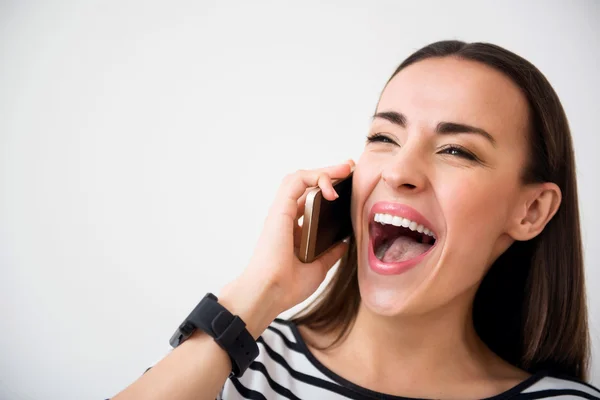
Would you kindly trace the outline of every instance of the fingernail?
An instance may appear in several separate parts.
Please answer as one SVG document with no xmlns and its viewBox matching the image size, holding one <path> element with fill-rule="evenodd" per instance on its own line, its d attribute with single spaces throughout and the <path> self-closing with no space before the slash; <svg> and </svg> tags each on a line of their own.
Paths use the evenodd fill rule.
<svg viewBox="0 0 600 400">
<path fill-rule="evenodd" d="M 356 165 L 352 159 L 349 159 L 347 162 L 347 164 L 349 164 L 351 168 L 351 171 L 354 171 L 355 167 L 355 165 Z"/>
</svg>

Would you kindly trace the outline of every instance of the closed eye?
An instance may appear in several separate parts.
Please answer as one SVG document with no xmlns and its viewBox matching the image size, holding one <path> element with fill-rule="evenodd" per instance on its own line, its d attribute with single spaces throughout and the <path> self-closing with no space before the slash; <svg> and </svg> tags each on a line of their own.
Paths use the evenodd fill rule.
<svg viewBox="0 0 600 400">
<path fill-rule="evenodd" d="M 468 151 L 459 146 L 455 145 L 450 145 L 446 147 L 439 153 L 441 153 L 453 155 L 455 155 L 462 158 L 473 161 L 478 161 L 478 158 Z"/>
<path fill-rule="evenodd" d="M 460 146 L 456 145 L 449 145 L 441 150 L 439 154 L 447 154 L 456 156 L 472 161 L 480 161 L 474 154 Z M 377 133 L 367 136 L 367 143 L 373 143 L 377 142 L 389 144 L 396 144 L 396 142 L 390 138 L 380 133 Z"/>
<path fill-rule="evenodd" d="M 371 135 L 367 136 L 367 141 L 368 143 L 379 142 L 386 143 L 390 143 L 394 144 L 395 142 L 391 139 L 389 137 L 385 136 L 380 133 L 376 133 Z"/>
</svg>

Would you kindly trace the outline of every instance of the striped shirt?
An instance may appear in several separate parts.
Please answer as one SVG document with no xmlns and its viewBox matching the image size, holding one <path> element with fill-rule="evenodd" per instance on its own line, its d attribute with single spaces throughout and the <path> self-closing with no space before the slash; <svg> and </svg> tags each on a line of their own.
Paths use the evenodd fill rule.
<svg viewBox="0 0 600 400">
<path fill-rule="evenodd" d="M 258 339 L 259 354 L 242 376 L 228 378 L 216 400 L 260 399 L 318 399 L 335 400 L 339 399 L 374 400 L 416 400 L 412 398 L 388 395 L 364 388 L 346 380 L 324 366 L 312 355 L 293 322 L 277 318 Z M 600 390 L 592 385 L 567 377 L 545 372 L 538 372 L 519 384 L 500 394 L 488 398 L 485 400 L 501 400 L 552 399 L 556 400 L 577 399 L 600 399 Z"/>
</svg>

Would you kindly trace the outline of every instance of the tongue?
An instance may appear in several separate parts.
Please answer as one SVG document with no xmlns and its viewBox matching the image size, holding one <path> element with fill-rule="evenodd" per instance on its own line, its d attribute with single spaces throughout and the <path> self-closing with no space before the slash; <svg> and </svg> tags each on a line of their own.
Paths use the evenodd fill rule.
<svg viewBox="0 0 600 400">
<path fill-rule="evenodd" d="M 405 261 L 416 257 L 427 251 L 432 245 L 428 244 L 419 243 L 411 237 L 403 236 L 399 236 L 394 240 L 385 253 L 381 260 L 388 263 Z"/>
</svg>

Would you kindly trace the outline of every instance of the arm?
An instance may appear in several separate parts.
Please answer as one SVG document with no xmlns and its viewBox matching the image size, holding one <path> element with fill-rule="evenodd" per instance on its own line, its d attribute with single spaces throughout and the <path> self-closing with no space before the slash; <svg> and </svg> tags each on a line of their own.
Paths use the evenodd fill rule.
<svg viewBox="0 0 600 400">
<path fill-rule="evenodd" d="M 343 164 L 312 171 L 299 171 L 286 177 L 278 191 L 274 204 L 271 208 L 249 265 L 240 277 L 226 286 L 218 296 L 219 302 L 234 315 L 238 315 L 246 323 L 246 328 L 256 340 L 280 313 L 300 303 L 310 296 L 324 280 L 328 271 L 344 253 L 347 247 L 346 243 L 338 244 L 310 264 L 302 264 L 296 256 L 294 248 L 300 241 L 301 229 L 297 220 L 303 213 L 308 187 L 320 186 L 326 199 L 332 200 L 337 197 L 331 182 L 331 178 L 343 178 L 350 173 L 353 162 Z M 190 337 L 129 386 L 113 398 L 113 400 L 130 400 L 134 399 L 155 400 L 161 399 L 178 400 L 216 399 L 232 368 L 229 356 L 209 335 L 198 331 Z"/>
<path fill-rule="evenodd" d="M 215 399 L 223 386 L 231 370 L 231 363 L 228 355 L 211 337 L 202 331 L 198 330 L 187 340 L 171 352 L 129 386 L 113 398 L 113 400 L 144 399 L 151 400 L 160 399 L 183 400 L 192 399 L 196 400 Z M 246 324 L 248 330 L 256 340 L 278 314 L 277 309 L 271 306 L 276 303 L 274 297 L 275 291 L 267 289 L 249 294 L 251 286 L 247 285 L 242 280 L 238 280 L 226 287 L 219 296 L 219 302 L 235 315 L 239 315 Z"/>
</svg>

